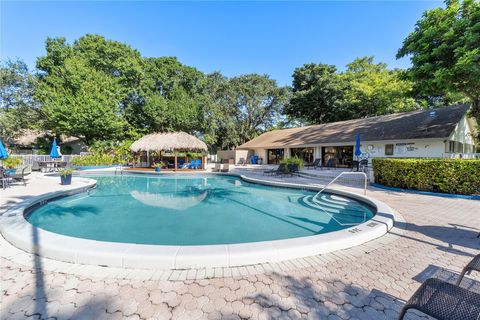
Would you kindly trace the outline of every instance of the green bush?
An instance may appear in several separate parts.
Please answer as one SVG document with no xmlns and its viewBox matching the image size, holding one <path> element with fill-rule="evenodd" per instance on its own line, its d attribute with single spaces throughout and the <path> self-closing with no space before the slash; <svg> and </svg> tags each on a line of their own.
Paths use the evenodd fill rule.
<svg viewBox="0 0 480 320">
<path fill-rule="evenodd" d="M 70 161 L 75 165 L 78 166 L 99 166 L 112 165 L 114 164 L 115 156 L 108 154 L 99 153 L 95 153 L 93 154 L 83 156 L 75 157 Z"/>
<path fill-rule="evenodd" d="M 5 168 L 14 169 L 23 162 L 23 159 L 21 158 L 13 157 L 9 157 L 6 159 L 1 161 L 2 164 Z"/>
<path fill-rule="evenodd" d="M 406 159 L 392 158 L 386 159 L 376 158 L 372 160 L 373 166 L 375 182 L 383 185 L 407 189 L 436 192 L 458 194 L 480 194 L 480 160 L 452 159 Z"/>
<path fill-rule="evenodd" d="M 301 169 L 304 167 L 304 160 L 301 158 L 294 156 L 296 157 L 292 157 L 286 158 L 280 161 L 281 164 L 287 164 L 285 165 L 292 164 L 297 164 L 300 170 Z"/>
</svg>

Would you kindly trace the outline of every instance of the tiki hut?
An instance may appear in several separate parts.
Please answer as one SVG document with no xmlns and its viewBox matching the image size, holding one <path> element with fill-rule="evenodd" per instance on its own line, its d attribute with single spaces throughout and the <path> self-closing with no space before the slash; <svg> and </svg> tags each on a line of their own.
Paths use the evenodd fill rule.
<svg viewBox="0 0 480 320">
<path fill-rule="evenodd" d="M 167 132 L 165 133 L 155 133 L 144 136 L 132 144 L 130 148 L 131 151 L 136 153 L 145 152 L 147 160 L 147 166 L 150 166 L 150 154 L 154 153 L 160 156 L 161 160 L 166 155 L 173 155 L 174 159 L 174 164 L 172 167 L 175 171 L 178 167 L 178 157 L 179 153 L 186 154 L 192 152 L 202 152 L 202 168 L 205 168 L 205 157 L 207 150 L 207 145 L 199 139 L 191 135 L 184 132 Z M 186 160 L 188 161 L 188 157 L 185 156 Z"/>
</svg>

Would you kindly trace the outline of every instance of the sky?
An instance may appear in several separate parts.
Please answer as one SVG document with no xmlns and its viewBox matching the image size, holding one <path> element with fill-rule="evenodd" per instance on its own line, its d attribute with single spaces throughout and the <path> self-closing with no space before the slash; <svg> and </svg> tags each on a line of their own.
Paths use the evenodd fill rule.
<svg viewBox="0 0 480 320">
<path fill-rule="evenodd" d="M 385 62 L 391 68 L 408 68 L 409 58 L 396 60 L 395 55 L 407 35 L 414 29 L 415 23 L 427 9 L 443 6 L 442 1 L 310 1 L 217 2 L 104 1 L 91 1 L 17 2 L 0 0 L 0 56 L 2 60 L 19 58 L 34 69 L 36 58 L 45 54 L 44 43 L 47 37 L 66 37 L 70 43 L 86 33 L 99 34 L 109 39 L 127 43 L 146 57 L 175 56 L 183 63 L 207 73 L 218 71 L 229 77 L 251 73 L 268 74 L 281 85 L 290 85 L 294 69 L 306 63 L 326 63 L 335 65 L 341 70 L 356 57 L 374 55 L 377 62 Z"/>
</svg>

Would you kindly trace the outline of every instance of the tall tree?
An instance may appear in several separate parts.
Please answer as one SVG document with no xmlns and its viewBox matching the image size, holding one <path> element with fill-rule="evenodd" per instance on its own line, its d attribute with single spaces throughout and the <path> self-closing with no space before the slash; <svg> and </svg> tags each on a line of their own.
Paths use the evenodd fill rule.
<svg viewBox="0 0 480 320">
<path fill-rule="evenodd" d="M 384 63 L 373 63 L 373 57 L 364 57 L 356 59 L 348 65 L 346 71 L 338 73 L 334 66 L 322 64 L 307 64 L 296 69 L 293 74 L 293 97 L 285 109 L 287 115 L 304 121 L 308 123 L 324 123 L 385 114 L 411 110 L 419 107 L 410 96 L 412 88 L 412 82 L 403 79 L 401 71 L 397 70 L 389 70 Z"/>
<path fill-rule="evenodd" d="M 480 2 L 476 0 L 446 0 L 446 8 L 438 8 L 426 11 L 421 19 L 416 23 L 415 30 L 407 36 L 397 54 L 397 58 L 409 56 L 413 65 L 409 70 L 410 77 L 415 81 L 418 94 L 429 97 L 441 97 L 447 100 L 461 100 L 462 95 L 468 99 L 472 106 L 472 113 L 480 122 Z"/>
<path fill-rule="evenodd" d="M 205 102 L 204 94 L 205 76 L 203 73 L 192 67 L 186 66 L 179 62 L 176 58 L 170 57 L 163 57 L 161 58 L 148 58 L 144 60 L 144 77 L 140 84 L 140 98 L 134 103 L 132 103 L 126 113 L 126 117 L 130 123 L 139 128 L 148 132 L 153 131 L 173 131 L 180 130 L 190 132 L 197 130 L 200 126 L 200 112 Z"/>
<path fill-rule="evenodd" d="M 36 96 L 43 104 L 43 108 L 50 128 L 63 133 L 84 137 L 87 143 L 91 143 L 96 140 L 123 138 L 129 127 L 123 117 L 124 110 L 138 95 L 138 88 L 142 78 L 143 62 L 139 52 L 124 44 L 115 41 L 111 41 L 97 35 L 85 35 L 69 45 L 64 38 L 46 39 L 46 55 L 37 59 L 37 66 L 39 70 L 38 85 Z"/>
<path fill-rule="evenodd" d="M 35 78 L 33 74 L 29 72 L 27 65 L 23 61 L 17 60 L 7 60 L 0 65 L 0 137 L 7 139 L 12 138 L 21 133 L 22 129 L 36 128 L 40 125 L 42 118 L 38 103 L 34 100 Z"/>
<path fill-rule="evenodd" d="M 340 113 L 344 87 L 341 79 L 337 73 L 336 67 L 332 65 L 311 63 L 295 69 L 293 75 L 293 94 L 291 99 L 284 109 L 285 113 L 291 117 L 313 123 L 322 123 L 336 121 L 344 118 Z"/>
<path fill-rule="evenodd" d="M 230 105 L 232 106 L 232 114 L 236 127 L 237 134 L 239 138 L 239 143 L 241 144 L 255 137 L 260 133 L 269 129 L 274 125 L 288 100 L 289 95 L 289 91 L 287 87 L 279 87 L 275 80 L 270 79 L 267 75 L 249 74 L 236 77 L 230 79 L 227 93 Z"/>
<path fill-rule="evenodd" d="M 386 63 L 373 63 L 374 56 L 370 56 L 356 59 L 347 65 L 346 71 L 340 75 L 344 83 L 344 93 L 340 115 L 346 119 L 360 118 L 414 110 L 419 107 L 411 96 L 413 84 L 409 80 L 404 80 L 401 70 L 388 70 Z"/>
</svg>

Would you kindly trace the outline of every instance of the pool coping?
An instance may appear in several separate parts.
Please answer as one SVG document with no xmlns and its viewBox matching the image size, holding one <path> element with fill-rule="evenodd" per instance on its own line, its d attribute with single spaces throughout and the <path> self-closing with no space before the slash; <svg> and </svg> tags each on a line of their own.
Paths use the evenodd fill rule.
<svg viewBox="0 0 480 320">
<path fill-rule="evenodd" d="M 326 189 L 331 193 L 349 197 L 366 203 L 377 208 L 377 214 L 371 219 L 359 225 L 341 230 L 312 236 L 259 242 L 219 245 L 175 246 L 121 243 L 91 240 L 62 235 L 34 227 L 24 217 L 25 210 L 57 197 L 85 192 L 96 186 L 95 179 L 77 177 L 76 180 L 82 179 L 84 183 L 80 187 L 46 193 L 32 198 L 13 207 L 0 217 L 0 232 L 6 240 L 19 249 L 48 258 L 72 263 L 113 267 L 147 269 L 183 269 L 221 267 L 235 267 L 266 263 L 277 262 L 322 254 L 356 246 L 380 237 L 388 232 L 393 226 L 395 218 L 395 211 L 384 203 L 373 198 L 338 189 Z M 248 182 L 272 186 L 312 190 L 318 190 L 322 187 L 285 182 L 268 181 L 230 172 L 226 174 L 207 173 L 211 175 L 225 175 L 236 176 Z M 34 243 L 33 238 L 37 239 Z"/>
</svg>

